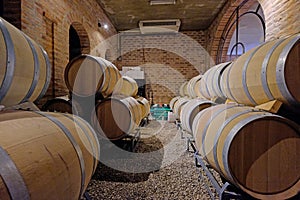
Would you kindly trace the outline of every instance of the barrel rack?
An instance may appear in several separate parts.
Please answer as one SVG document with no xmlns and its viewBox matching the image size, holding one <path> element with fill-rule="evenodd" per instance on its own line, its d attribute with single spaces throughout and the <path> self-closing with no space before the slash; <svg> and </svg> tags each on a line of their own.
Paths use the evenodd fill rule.
<svg viewBox="0 0 300 200">
<path fill-rule="evenodd" d="M 141 127 L 145 126 L 149 124 L 149 120 L 148 116 L 146 117 L 145 117 L 141 120 L 140 127 Z"/>
<path fill-rule="evenodd" d="M 175 122 L 177 130 L 179 131 L 181 139 L 187 140 L 186 141 L 186 151 L 191 152 L 196 152 L 196 149 L 194 143 L 195 141 L 192 135 L 189 135 L 185 134 L 185 132 L 182 127 L 181 122 L 178 120 L 175 121 Z M 192 151 L 190 151 L 190 146 L 192 149 Z"/>
<path fill-rule="evenodd" d="M 117 146 L 123 149 L 128 151 L 133 152 L 136 150 L 136 147 L 140 139 L 141 134 L 139 126 L 133 133 L 127 135 L 121 139 L 120 140 L 110 141 L 113 143 Z"/>
<path fill-rule="evenodd" d="M 83 196 L 86 200 L 92 200 L 92 199 L 87 191 L 86 190 Z"/>
<path fill-rule="evenodd" d="M 218 182 L 216 177 L 213 174 L 211 170 L 213 170 L 211 166 L 204 161 L 203 159 L 198 153 L 195 146 L 195 141 L 193 137 L 194 136 L 185 136 L 187 135 L 183 129 L 179 120 L 175 120 L 176 127 L 177 129 L 180 134 L 181 138 L 182 139 L 186 140 L 186 151 L 194 154 L 195 161 L 195 165 L 199 174 L 198 180 L 204 183 L 204 185 L 206 189 L 212 200 L 214 200 L 217 198 L 221 200 L 232 200 L 230 199 L 239 200 L 254 200 L 253 198 L 239 190 L 239 189 L 229 183 L 222 178 L 221 178 L 223 183 L 222 184 Z M 218 195 L 218 197 L 216 196 L 210 187 L 211 186 L 213 186 Z M 209 179 L 207 180 L 205 179 L 205 175 Z"/>
<path fill-rule="evenodd" d="M 215 200 L 217 198 L 214 194 L 212 190 L 209 186 L 211 185 L 215 189 L 218 194 L 220 200 L 232 200 L 230 199 L 239 200 L 254 200 L 253 198 L 248 195 L 245 194 L 237 188 L 229 183 L 225 181 L 224 182 L 226 183 L 221 184 L 217 181 L 216 177 L 213 174 L 211 170 L 212 169 L 210 165 L 208 165 L 198 153 L 197 150 L 194 154 L 196 167 L 199 174 L 199 181 L 203 182 L 211 198 L 211 199 Z M 208 180 L 206 181 L 204 176 L 208 176 Z"/>
</svg>

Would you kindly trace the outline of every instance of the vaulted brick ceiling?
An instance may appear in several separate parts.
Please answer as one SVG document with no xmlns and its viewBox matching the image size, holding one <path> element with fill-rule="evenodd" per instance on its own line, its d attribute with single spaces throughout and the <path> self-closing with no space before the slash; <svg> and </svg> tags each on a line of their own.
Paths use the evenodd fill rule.
<svg viewBox="0 0 300 200">
<path fill-rule="evenodd" d="M 182 23 L 180 29 L 181 31 L 192 30 L 202 30 L 207 29 L 226 2 L 226 0 L 176 0 L 176 5 L 150 5 L 150 0 L 96 0 L 105 11 L 117 30 L 120 31 L 138 28 L 138 24 L 140 20 L 151 20 L 174 19 L 180 19 Z"/>
</svg>

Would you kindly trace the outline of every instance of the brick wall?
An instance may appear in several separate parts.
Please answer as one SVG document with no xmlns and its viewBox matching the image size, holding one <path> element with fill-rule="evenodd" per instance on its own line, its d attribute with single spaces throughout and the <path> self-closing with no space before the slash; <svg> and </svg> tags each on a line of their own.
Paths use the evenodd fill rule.
<svg viewBox="0 0 300 200">
<path fill-rule="evenodd" d="M 298 0 L 258 0 L 261 4 L 264 10 L 264 11 L 266 18 L 266 41 L 282 37 L 300 32 L 300 1 Z"/>
<path fill-rule="evenodd" d="M 114 62 L 120 70 L 124 66 L 140 66 L 145 73 L 146 85 L 146 94 L 148 99 L 153 93 L 153 99 L 154 103 L 168 103 L 175 95 L 179 95 L 179 88 L 183 82 L 207 70 L 207 64 L 209 61 L 209 56 L 206 51 L 207 41 L 207 35 L 205 31 L 191 31 L 189 32 L 182 32 L 178 34 L 160 35 L 121 35 L 119 40 L 121 45 L 119 50 L 122 60 Z"/>
<path fill-rule="evenodd" d="M 81 46 L 83 47 L 82 52 L 104 57 L 106 49 L 104 45 L 98 48 L 98 44 L 107 38 L 117 33 L 116 30 L 110 22 L 100 6 L 96 2 L 95 0 L 87 0 L 83 1 L 79 0 L 50 0 L 52 1 L 44 0 L 35 1 L 29 0 L 22 0 L 22 31 L 23 31 L 43 46 L 48 53 L 52 65 L 55 69 L 52 75 L 52 83 L 55 79 L 55 85 L 51 84 L 47 93 L 46 98 L 50 98 L 54 95 L 55 96 L 67 95 L 67 91 L 63 77 L 64 69 L 69 60 L 69 31 L 70 25 L 73 25 L 80 37 Z M 98 21 L 104 22 L 108 24 L 110 30 L 100 29 L 98 27 Z"/>
</svg>

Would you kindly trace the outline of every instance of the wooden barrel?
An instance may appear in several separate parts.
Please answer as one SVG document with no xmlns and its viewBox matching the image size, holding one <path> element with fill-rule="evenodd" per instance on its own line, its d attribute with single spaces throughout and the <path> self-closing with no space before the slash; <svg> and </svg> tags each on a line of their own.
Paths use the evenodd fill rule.
<svg viewBox="0 0 300 200">
<path fill-rule="evenodd" d="M 229 88 L 227 83 L 229 83 L 228 78 L 229 80 L 229 72 L 231 68 L 231 64 L 232 66 L 233 64 L 232 62 L 224 71 L 221 77 L 221 90 L 223 94 L 226 98 L 230 100 L 235 101 L 234 98 L 231 93 L 230 88 Z"/>
<path fill-rule="evenodd" d="M 286 38 L 268 42 L 263 44 L 262 45 L 247 52 L 241 56 L 228 68 L 224 72 L 224 76 L 222 83 L 224 92 L 227 97 L 239 103 L 250 105 L 258 105 L 275 99 L 279 100 L 288 105 L 294 106 L 299 105 L 300 99 L 300 92 L 299 88 L 300 82 L 300 57 L 299 53 L 300 45 L 300 33 Z"/>
<path fill-rule="evenodd" d="M 114 88 L 118 81 L 121 77 L 120 73 L 116 67 L 110 62 L 102 58 L 89 55 L 80 55 L 69 62 L 65 70 L 64 76 L 66 85 L 69 90 L 76 95 L 80 97 L 86 97 L 94 95 L 97 93 L 101 93 L 103 97 L 107 97 L 112 94 Z"/>
<path fill-rule="evenodd" d="M 204 74 L 204 78 L 206 78 L 206 81 L 208 92 L 210 96 L 210 98 L 214 98 L 218 97 L 223 98 L 225 97 L 221 89 L 221 78 L 222 74 L 227 67 L 230 66 L 231 62 L 225 62 L 227 63 L 222 63 L 213 67 L 208 71 Z"/>
<path fill-rule="evenodd" d="M 193 134 L 195 138 L 197 148 L 207 161 L 212 166 L 229 181 L 252 196 L 259 199 L 287 199 L 299 193 L 300 179 L 299 169 L 300 165 L 300 130 L 298 125 L 289 120 L 282 117 L 265 112 L 256 110 L 250 107 L 224 104 L 211 107 L 204 110 L 197 115 L 194 121 L 193 127 L 195 127 Z"/>
<path fill-rule="evenodd" d="M 87 122 L 78 117 L 67 114 L 20 111 L 15 112 L 1 112 L 0 117 L 0 192 L 1 199 L 71 199 L 78 200 L 83 194 L 92 176 L 96 169 L 99 158 L 99 144 L 96 134 Z"/>
<path fill-rule="evenodd" d="M 187 89 L 188 81 L 185 82 L 181 85 L 179 89 L 179 93 L 181 97 L 189 96 Z"/>
<path fill-rule="evenodd" d="M 138 86 L 137 82 L 133 79 L 127 76 L 122 76 L 119 80 L 114 89 L 114 91 L 113 93 L 118 95 L 131 96 L 133 97 L 137 95 L 138 91 Z"/>
<path fill-rule="evenodd" d="M 148 100 L 146 98 L 142 97 L 137 97 L 136 99 L 139 104 L 141 112 L 142 119 L 143 118 L 144 118 L 148 116 L 150 112 L 150 104 Z"/>
<path fill-rule="evenodd" d="M 182 107 L 180 115 L 180 119 L 182 126 L 183 130 L 185 130 L 189 133 L 192 134 L 192 127 L 193 121 L 196 115 L 201 111 L 215 104 L 213 102 L 208 100 L 202 99 L 196 98 L 198 99 L 193 99 L 189 101 Z"/>
<path fill-rule="evenodd" d="M 200 80 L 199 78 L 198 82 L 197 80 L 194 86 L 194 90 L 197 97 L 200 98 L 206 98 L 201 94 L 200 90 L 201 84 L 201 80 L 203 76 L 203 74 Z"/>
<path fill-rule="evenodd" d="M 232 62 L 228 62 L 226 63 L 222 63 L 218 65 L 214 66 L 204 73 L 204 74 L 200 82 L 199 87 L 200 91 L 199 91 L 202 96 L 208 99 L 212 99 L 217 97 L 222 98 L 224 98 L 225 97 L 221 89 L 221 77 L 224 71 L 231 63 Z"/>
<path fill-rule="evenodd" d="M 192 98 L 197 98 L 198 96 L 197 92 L 196 89 L 197 91 L 196 85 L 198 81 L 199 83 L 200 79 L 201 81 L 202 75 L 198 75 L 198 76 L 192 78 L 188 83 L 187 88 L 188 96 Z"/>
<path fill-rule="evenodd" d="M 199 89 L 198 94 L 199 92 L 199 96 L 201 96 L 205 98 L 210 100 L 211 98 L 211 96 L 208 89 L 207 82 L 208 84 L 207 75 L 206 78 L 203 76 L 197 85 L 197 86 Z"/>
<path fill-rule="evenodd" d="M 43 106 L 41 110 L 44 111 L 56 112 L 65 113 L 73 114 L 73 110 L 74 111 L 72 107 L 72 103 L 68 97 L 69 96 L 65 96 L 61 97 L 57 97 L 53 99 L 48 100 Z M 76 113 L 76 112 L 74 114 L 78 115 Z"/>
<path fill-rule="evenodd" d="M 96 105 L 95 112 L 92 116 L 92 125 L 97 132 L 104 138 L 107 138 L 111 140 L 115 140 L 120 139 L 135 130 L 139 125 L 141 121 L 142 116 L 138 101 L 132 97 L 118 98 L 112 97 L 114 98 L 109 98 L 102 101 Z"/>
<path fill-rule="evenodd" d="M 42 47 L 16 28 L 0 17 L 0 48 L 1 46 L 0 55 L 0 81 L 1 85 L 0 92 L 0 104 L 7 106 L 11 106 L 28 101 L 32 102 L 44 96 L 49 86 L 51 75 L 51 68 L 47 54 Z"/>
<path fill-rule="evenodd" d="M 174 106 L 177 101 L 182 97 L 178 96 L 173 98 L 172 98 L 169 105 L 172 110 L 174 110 Z"/>
<path fill-rule="evenodd" d="M 177 119 L 180 119 L 180 115 L 182 108 L 190 99 L 191 98 L 183 97 L 181 98 L 180 98 L 175 102 L 173 111 Z"/>
</svg>

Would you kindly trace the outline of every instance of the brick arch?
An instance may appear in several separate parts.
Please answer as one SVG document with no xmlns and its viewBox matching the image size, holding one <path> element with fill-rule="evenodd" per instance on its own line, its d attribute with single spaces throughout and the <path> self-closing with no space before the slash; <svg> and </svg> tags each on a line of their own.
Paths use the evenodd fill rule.
<svg viewBox="0 0 300 200">
<path fill-rule="evenodd" d="M 81 23 L 79 22 L 73 22 L 71 25 L 76 31 L 79 37 L 81 46 L 81 50 L 82 54 L 89 54 L 90 52 L 90 42 L 87 31 L 85 29 Z"/>
<path fill-rule="evenodd" d="M 238 0 L 236 1 L 228 1 L 223 8 L 223 9 L 215 21 L 215 24 L 212 25 L 209 31 L 210 31 L 210 35 L 212 35 L 213 36 L 209 38 L 209 46 L 210 48 L 208 49 L 212 59 L 213 60 L 217 63 L 219 63 L 217 59 L 218 59 L 218 53 L 220 46 L 222 38 L 223 31 L 225 30 L 227 24 L 230 23 L 230 18 L 238 6 L 242 4 L 245 0 Z M 227 57 L 227 53 L 230 43 L 230 41 L 235 31 L 235 26 L 233 26 L 231 30 L 230 30 L 226 39 L 224 42 L 224 45 L 222 53 L 222 60 L 223 60 Z M 260 3 L 260 1 L 258 0 L 248 0 L 245 5 L 244 5 L 240 11 L 240 15 L 248 11 L 251 6 L 255 3 Z M 216 63 L 211 63 L 212 66 Z"/>
<path fill-rule="evenodd" d="M 58 29 L 62 31 L 64 36 L 67 37 L 69 36 L 69 30 L 71 25 L 73 26 L 80 38 L 81 52 L 85 54 L 90 54 L 91 48 L 91 41 L 88 28 L 87 29 L 85 18 L 77 12 L 71 11 L 67 14 L 66 14 L 57 28 Z M 70 43 L 66 42 L 65 43 L 61 43 L 61 47 L 63 50 L 62 54 L 69 55 L 69 50 L 68 46 L 69 44 Z M 66 66 L 70 58 L 66 57 L 63 62 L 63 66 Z M 69 41 L 69 39 L 68 38 L 63 38 L 67 41 Z"/>
</svg>

